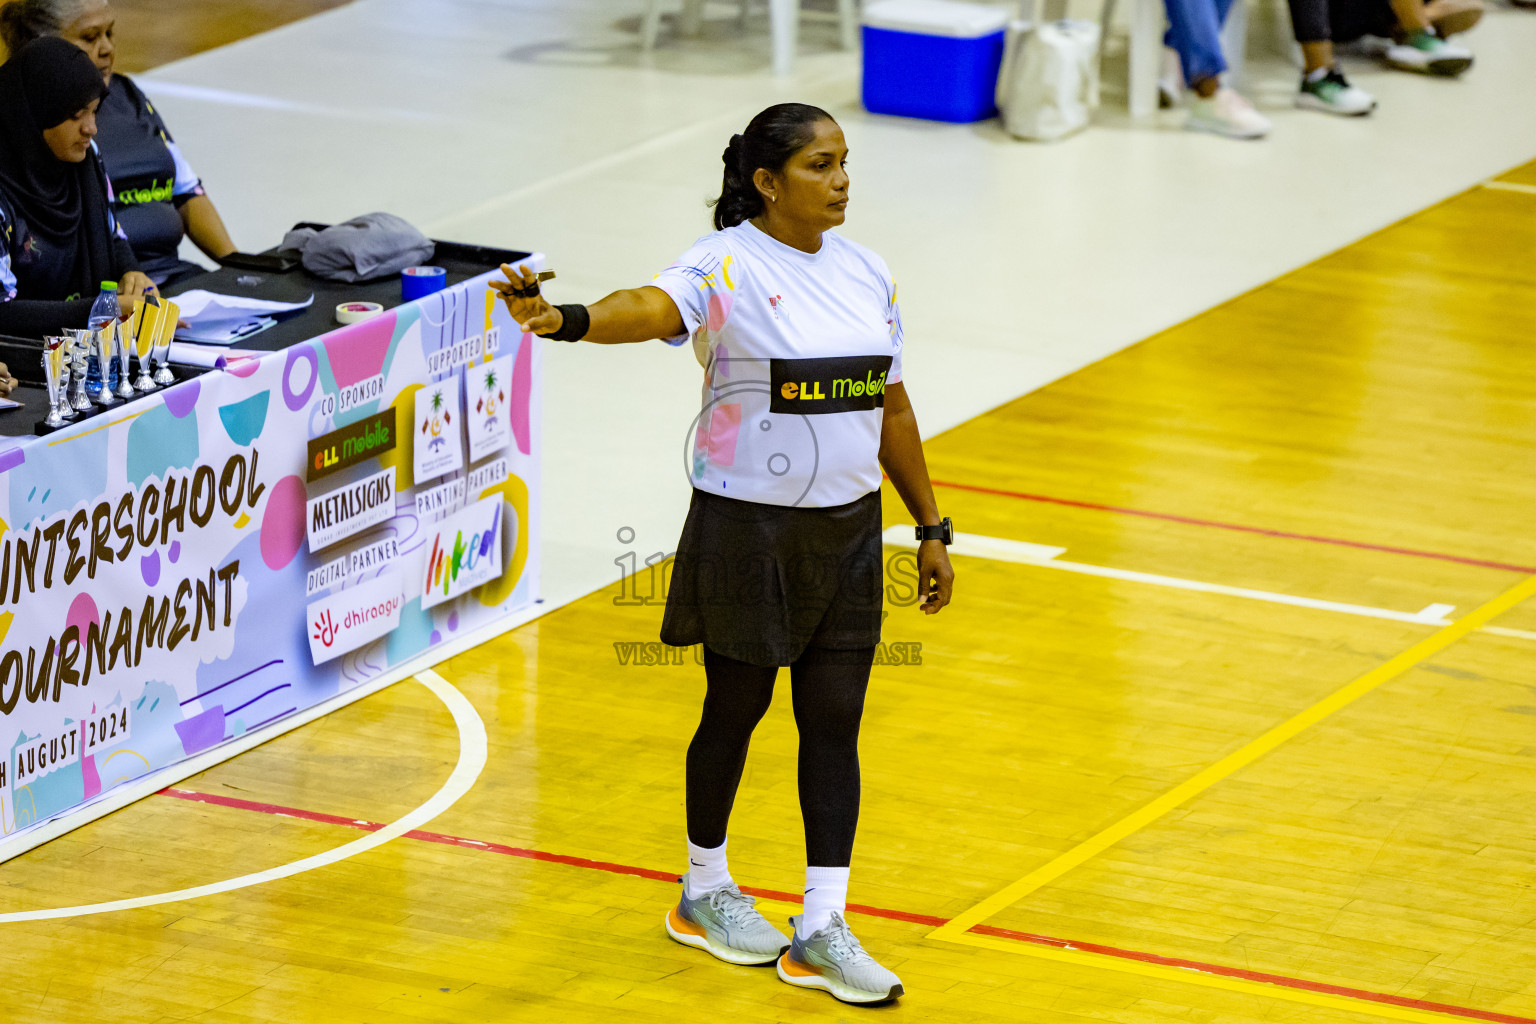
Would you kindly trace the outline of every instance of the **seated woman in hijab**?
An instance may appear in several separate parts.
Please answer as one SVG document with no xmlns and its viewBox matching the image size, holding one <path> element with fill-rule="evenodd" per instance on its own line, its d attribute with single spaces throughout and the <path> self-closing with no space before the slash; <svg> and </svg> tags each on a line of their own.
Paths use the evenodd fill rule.
<svg viewBox="0 0 1536 1024">
<path fill-rule="evenodd" d="M 104 281 L 117 281 L 121 311 L 127 315 L 153 283 L 140 269 L 111 209 L 111 189 L 94 145 L 95 112 L 106 89 L 93 62 L 75 46 L 56 38 L 42 38 L 26 46 L 0 67 L 0 242 L 0 333 L 40 338 L 68 327 L 86 327 L 89 310 Z"/>
<path fill-rule="evenodd" d="M 97 114 L 99 152 L 115 192 L 114 211 L 144 272 L 162 288 L 205 269 L 177 256 L 184 235 L 213 260 L 220 260 L 236 250 L 219 213 L 149 99 L 126 75 L 114 74 L 114 12 L 106 0 L 12 0 L 0 9 L 0 34 L 12 54 L 39 36 L 58 36 L 83 50 L 93 61 L 109 89 Z"/>
</svg>

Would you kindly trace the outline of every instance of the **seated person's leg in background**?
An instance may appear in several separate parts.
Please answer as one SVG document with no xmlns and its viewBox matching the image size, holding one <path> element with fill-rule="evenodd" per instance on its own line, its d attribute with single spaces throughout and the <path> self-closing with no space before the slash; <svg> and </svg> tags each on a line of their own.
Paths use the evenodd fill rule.
<svg viewBox="0 0 1536 1024">
<path fill-rule="evenodd" d="M 1329 14 L 1329 0 L 1289 0 L 1294 35 L 1302 50 L 1305 65 L 1296 102 L 1297 106 L 1304 109 L 1313 109 L 1345 116 L 1367 115 L 1375 106 L 1375 100 L 1370 94 L 1349 84 L 1335 61 Z"/>
<path fill-rule="evenodd" d="M 1484 9 L 1483 0 L 1428 0 L 1424 6 L 1424 14 L 1435 29 L 1436 33 L 1443 39 L 1470 29 L 1480 22 Z"/>
<path fill-rule="evenodd" d="M 1185 81 L 1195 95 L 1189 100 L 1190 116 L 1187 127 L 1239 138 L 1258 138 L 1268 133 L 1270 123 L 1234 90 L 1221 84 L 1220 78 L 1228 66 L 1221 48 L 1220 29 L 1234 0 L 1164 0 L 1171 26 L 1164 42 L 1179 54 Z"/>
<path fill-rule="evenodd" d="M 1460 44 L 1448 42 L 1439 35 L 1432 24 L 1431 14 L 1445 18 L 1449 8 L 1443 4 L 1437 7 L 1424 4 L 1422 0 L 1330 0 L 1330 17 L 1333 27 L 1332 38 L 1337 43 L 1351 42 L 1364 36 L 1390 38 L 1396 41 L 1381 53 L 1387 64 L 1399 69 L 1444 76 L 1459 75 L 1473 64 L 1472 52 Z M 1447 19 L 1447 24 L 1458 30 L 1465 27 L 1465 18 Z"/>
</svg>

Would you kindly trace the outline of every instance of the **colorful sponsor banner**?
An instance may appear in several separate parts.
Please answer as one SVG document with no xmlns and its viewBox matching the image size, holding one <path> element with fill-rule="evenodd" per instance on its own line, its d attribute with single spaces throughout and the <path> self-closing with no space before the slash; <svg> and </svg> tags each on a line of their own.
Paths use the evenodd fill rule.
<svg viewBox="0 0 1536 1024">
<path fill-rule="evenodd" d="M 188 380 L 40 439 L 0 439 L 0 860 L 34 826 L 105 796 L 136 778 L 261 730 L 527 610 L 537 597 L 540 342 L 518 331 L 481 277 L 285 350 Z M 475 374 L 499 355 L 510 357 L 506 394 L 512 439 L 481 467 L 465 466 L 462 450 L 427 483 L 442 511 L 419 514 L 417 399 L 442 385 L 455 439 L 462 437 L 461 373 Z M 428 591 L 428 561 L 437 563 L 439 584 Z"/>
<path fill-rule="evenodd" d="M 503 571 L 502 556 L 501 502 L 487 498 L 469 506 L 442 523 L 432 531 L 422 588 L 422 607 L 429 608 L 456 597 L 499 577 Z"/>
</svg>

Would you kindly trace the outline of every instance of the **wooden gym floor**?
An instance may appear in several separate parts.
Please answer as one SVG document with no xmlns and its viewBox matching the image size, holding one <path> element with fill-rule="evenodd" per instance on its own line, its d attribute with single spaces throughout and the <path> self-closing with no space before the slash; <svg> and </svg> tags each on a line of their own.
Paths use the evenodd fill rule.
<svg viewBox="0 0 1536 1024">
<path fill-rule="evenodd" d="M 921 663 L 876 666 L 863 736 L 864 808 L 853 876 L 854 926 L 869 948 L 903 977 L 909 994 L 894 1007 L 859 1011 L 669 942 L 661 926 L 681 863 L 683 758 L 703 686 L 696 664 L 623 664 L 616 646 L 655 638 L 661 605 L 616 603 L 617 584 L 437 667 L 441 677 L 399 684 L 5 864 L 0 971 L 7 1021 L 276 1022 L 848 1020 L 867 1012 L 920 1021 L 1155 1022 L 1536 1021 L 1536 729 L 1536 539 L 1531 529 L 1536 492 L 1536 163 L 1445 202 L 928 442 L 942 507 L 965 531 L 954 606 L 935 618 L 892 605 L 886 641 L 921 644 Z M 790 714 L 782 698 L 758 732 L 733 822 L 732 869 L 776 918 L 791 914 L 803 867 Z M 258 874 L 380 833 L 380 826 L 468 790 L 420 830 L 285 878 Z M 35 920 L 29 912 L 137 897 L 133 909 Z M 217 893 L 165 903 L 147 896 L 229 880 Z M 887 493 L 887 525 L 906 522 Z"/>
</svg>

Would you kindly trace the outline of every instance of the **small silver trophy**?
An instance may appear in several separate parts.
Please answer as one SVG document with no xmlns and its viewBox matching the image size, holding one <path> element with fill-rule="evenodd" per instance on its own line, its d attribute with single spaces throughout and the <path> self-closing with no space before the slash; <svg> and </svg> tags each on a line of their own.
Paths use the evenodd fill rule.
<svg viewBox="0 0 1536 1024">
<path fill-rule="evenodd" d="M 175 383 L 177 379 L 169 367 L 169 351 L 180 319 L 180 306 L 172 300 L 159 298 L 149 293 L 144 299 L 148 305 L 140 331 L 149 330 L 149 350 L 156 367 L 151 379 L 158 385 L 165 386 Z"/>
<path fill-rule="evenodd" d="M 87 370 L 87 361 L 90 357 L 91 333 L 88 329 L 67 329 L 71 351 L 69 357 L 73 386 L 70 406 L 77 412 L 89 411 L 93 404 L 86 390 Z"/>
<path fill-rule="evenodd" d="M 157 390 L 159 386 L 152 375 L 150 357 L 153 347 L 152 339 L 145 339 L 135 338 L 134 345 L 134 353 L 137 357 L 139 372 L 138 376 L 133 383 L 133 387 L 136 391 L 145 393 Z"/>
<path fill-rule="evenodd" d="M 62 427 L 66 422 L 58 408 L 61 390 L 60 381 L 60 370 L 63 361 L 60 346 L 62 342 L 58 339 L 45 339 L 46 348 L 42 355 L 42 362 L 49 399 L 49 410 L 42 424 L 51 429 Z"/>
<path fill-rule="evenodd" d="M 130 341 L 125 332 L 126 323 L 119 322 L 114 333 L 115 341 L 114 354 L 118 361 L 119 373 L 119 381 L 115 394 L 119 399 L 133 399 L 137 393 L 131 376 L 130 357 Z"/>
<path fill-rule="evenodd" d="M 102 383 L 100 391 L 93 397 L 96 404 L 106 407 L 116 404 L 117 400 L 108 384 L 110 377 L 110 365 L 113 353 L 116 321 L 111 321 L 93 332 L 91 356 L 96 360 Z"/>
<path fill-rule="evenodd" d="M 164 386 L 175 383 L 177 379 L 169 366 L 169 351 L 171 338 L 167 337 L 162 344 L 155 345 L 153 350 L 156 367 L 152 379 L 157 385 Z"/>
<path fill-rule="evenodd" d="M 69 390 L 72 374 L 70 357 L 73 340 L 71 335 L 67 334 L 57 339 L 61 350 L 59 362 L 60 368 L 60 376 L 57 399 L 53 406 L 64 420 L 74 420 L 78 415 L 70 400 Z"/>
</svg>

